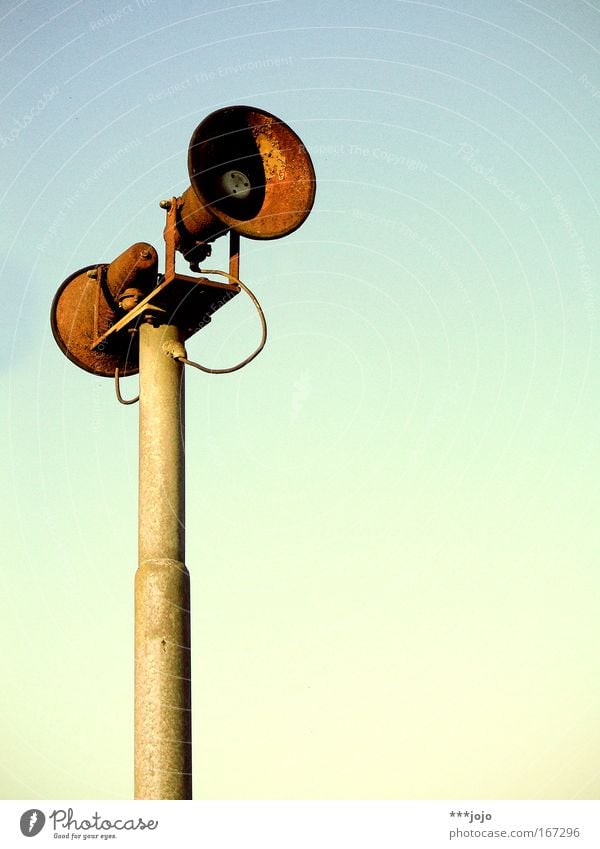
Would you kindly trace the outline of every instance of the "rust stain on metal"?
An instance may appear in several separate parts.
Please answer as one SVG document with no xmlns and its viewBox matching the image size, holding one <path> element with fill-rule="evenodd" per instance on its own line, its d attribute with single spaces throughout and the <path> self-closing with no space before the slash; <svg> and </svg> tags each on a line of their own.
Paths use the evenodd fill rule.
<svg viewBox="0 0 600 849">
<path fill-rule="evenodd" d="M 84 370 L 103 376 L 114 377 L 116 367 L 123 376 L 138 372 L 137 343 L 133 343 L 130 335 L 125 337 L 116 345 L 106 344 L 100 349 L 94 349 L 95 339 L 104 333 L 117 321 L 124 311 L 119 308 L 118 301 L 123 291 L 131 287 L 143 293 L 149 293 L 157 284 L 158 254 L 151 245 L 141 242 L 130 247 L 109 264 L 102 263 L 80 269 L 65 280 L 57 292 L 52 305 L 51 324 L 56 342 L 69 359 Z"/>
<path fill-rule="evenodd" d="M 283 180 L 286 172 L 286 158 L 279 146 L 277 138 L 270 132 L 261 132 L 256 135 L 256 143 L 260 154 L 263 160 L 266 181 L 275 179 Z"/>
<path fill-rule="evenodd" d="M 163 319 L 179 323 L 186 339 L 208 323 L 213 313 L 239 292 L 239 286 L 211 281 L 206 278 L 176 275 L 174 269 L 175 251 L 171 241 L 172 260 L 166 274 L 158 283 L 156 269 L 158 260 L 154 248 L 141 243 L 129 249 L 112 263 L 86 267 L 77 271 L 63 282 L 54 299 L 51 314 L 52 330 L 57 343 L 65 355 L 81 368 L 96 375 L 113 378 L 117 367 L 122 377 L 138 373 L 139 353 L 136 328 L 146 312 L 152 312 Z M 149 247 L 152 252 L 149 257 L 140 256 L 139 262 L 132 262 L 132 248 L 145 252 Z M 174 237 L 174 230 L 170 230 L 168 244 Z"/>
<path fill-rule="evenodd" d="M 187 236 L 210 241 L 214 238 L 211 232 L 218 222 L 246 237 L 256 239 L 280 238 L 294 231 L 303 223 L 313 206 L 316 180 L 311 160 L 301 140 L 291 128 L 271 113 L 247 106 L 233 106 L 212 113 L 195 129 L 190 142 L 188 161 L 191 185 L 203 209 L 209 211 L 213 218 L 213 224 L 199 223 L 200 229 L 193 231 L 194 214 L 190 214 L 189 221 L 192 226 Z M 215 177 L 227 170 L 239 167 L 250 179 L 252 190 L 244 202 L 224 196 Z M 194 208 L 186 189 L 183 208 Z"/>
</svg>

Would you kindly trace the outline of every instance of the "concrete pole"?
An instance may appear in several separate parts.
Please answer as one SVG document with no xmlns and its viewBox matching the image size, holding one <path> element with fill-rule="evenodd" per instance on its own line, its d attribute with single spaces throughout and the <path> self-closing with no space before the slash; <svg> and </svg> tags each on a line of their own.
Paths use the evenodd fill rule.
<svg viewBox="0 0 600 849">
<path fill-rule="evenodd" d="M 184 443 L 184 366 L 164 352 L 181 346 L 180 330 L 172 325 L 141 324 L 139 335 L 140 428 L 139 443 L 139 565 L 135 580 L 135 799 L 192 799 L 190 600 L 189 574 L 185 565 Z"/>
</svg>

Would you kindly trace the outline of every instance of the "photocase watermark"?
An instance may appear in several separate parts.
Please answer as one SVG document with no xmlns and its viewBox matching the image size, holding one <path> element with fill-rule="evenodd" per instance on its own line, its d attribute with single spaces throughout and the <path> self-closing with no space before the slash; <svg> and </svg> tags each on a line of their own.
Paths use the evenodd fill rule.
<svg viewBox="0 0 600 849">
<path fill-rule="evenodd" d="M 147 95 L 147 100 L 151 103 L 173 97 L 179 93 L 192 87 L 193 83 L 193 78 L 191 77 L 186 78 L 186 79 L 151 93 Z"/>
<path fill-rule="evenodd" d="M 96 811 L 92 815 L 77 819 L 74 814 L 73 808 L 66 809 L 55 809 L 48 816 L 48 822 L 52 824 L 54 838 L 73 840 L 82 840 L 86 842 L 90 839 L 99 839 L 104 840 L 115 839 L 119 832 L 144 831 L 155 831 L 159 824 L 158 820 L 150 819 L 146 820 L 140 817 L 109 819 L 104 817 Z M 27 837 L 33 837 L 40 833 L 46 822 L 46 815 L 40 809 L 29 809 L 22 814 L 20 820 L 21 833 Z"/>
<path fill-rule="evenodd" d="M 120 148 L 106 160 L 98 164 L 84 180 L 80 182 L 75 191 L 64 200 L 58 213 L 49 226 L 44 238 L 37 245 L 37 250 L 44 251 L 52 243 L 69 211 L 82 202 L 87 192 L 121 159 L 142 144 L 141 139 L 133 139 L 126 145 Z"/>
<path fill-rule="evenodd" d="M 29 809 L 22 814 L 20 820 L 20 829 L 23 836 L 29 837 L 33 837 L 40 833 L 44 826 L 46 818 L 43 812 L 38 809 Z"/>
<path fill-rule="evenodd" d="M 304 371 L 294 383 L 293 387 L 294 391 L 292 396 L 290 418 L 292 424 L 296 423 L 304 406 L 312 393 L 312 377 L 309 371 Z"/>
<path fill-rule="evenodd" d="M 410 171 L 427 172 L 428 166 L 420 160 L 404 156 L 395 152 L 379 147 L 372 148 L 351 144 L 341 143 L 339 144 L 311 145 L 311 154 L 326 156 L 349 156 L 367 158 L 381 161 L 386 164 L 405 168 Z"/>
<path fill-rule="evenodd" d="M 243 63 L 219 66 L 206 71 L 196 73 L 182 80 L 148 94 L 146 99 L 151 103 L 173 97 L 180 93 L 200 84 L 206 83 L 225 78 L 232 75 L 253 73 L 262 70 L 270 70 L 292 65 L 294 61 L 293 56 L 268 57 Z"/>
<path fill-rule="evenodd" d="M 13 143 L 19 138 L 21 134 L 46 108 L 59 92 L 59 86 L 52 86 L 48 91 L 44 92 L 35 105 L 18 118 L 13 118 L 13 128 L 9 131 L 0 133 L 0 146 L 6 147 Z"/>
<path fill-rule="evenodd" d="M 294 61 L 292 56 L 284 57 L 269 57 L 234 65 L 220 66 L 216 69 L 195 74 L 194 78 L 196 82 L 209 82 L 221 78 L 241 73 L 254 72 L 260 70 L 268 70 L 292 65 Z"/>
<path fill-rule="evenodd" d="M 394 244 L 398 243 L 396 237 L 403 239 L 416 245 L 430 256 L 436 260 L 461 297 L 466 306 L 471 304 L 471 299 L 463 282 L 431 240 L 415 231 L 404 222 L 388 218 L 360 209 L 353 209 L 352 215 L 362 221 L 373 223 L 380 229 L 392 230 L 394 234 Z"/>
<path fill-rule="evenodd" d="M 457 154 L 463 162 L 465 162 L 472 171 L 482 177 L 485 181 L 491 185 L 501 194 L 516 205 L 522 211 L 527 211 L 528 207 L 522 200 L 519 194 L 512 189 L 506 186 L 496 175 L 493 166 L 486 167 L 479 158 L 480 151 L 468 143 L 462 142 L 458 147 Z"/>
<path fill-rule="evenodd" d="M 592 267 L 589 262 L 585 248 L 585 244 L 583 239 L 576 228 L 568 211 L 563 204 L 562 197 L 557 194 L 552 197 L 553 205 L 557 211 L 560 219 L 563 224 L 575 251 L 581 286 L 585 296 L 585 305 L 591 317 L 595 316 L 596 306 L 596 300 L 592 278 Z"/>
<path fill-rule="evenodd" d="M 588 75 L 584 73 L 579 77 L 578 81 L 594 99 L 600 99 L 600 87 L 591 82 L 587 76 Z"/>
<path fill-rule="evenodd" d="M 75 818 L 73 808 L 67 810 L 61 809 L 54 810 L 49 816 L 55 832 L 59 826 L 71 833 L 81 831 L 85 832 L 92 831 L 108 832 L 113 831 L 133 831 L 156 830 L 159 821 L 153 819 L 145 820 L 141 817 L 111 820 L 103 817 L 97 811 L 91 816 L 79 820 Z"/>
<path fill-rule="evenodd" d="M 157 0 L 135 0 L 135 2 L 126 4 L 120 8 L 90 22 L 89 25 L 90 30 L 94 31 L 99 30 L 112 25 L 138 10 L 142 10 L 154 4 Z"/>
</svg>

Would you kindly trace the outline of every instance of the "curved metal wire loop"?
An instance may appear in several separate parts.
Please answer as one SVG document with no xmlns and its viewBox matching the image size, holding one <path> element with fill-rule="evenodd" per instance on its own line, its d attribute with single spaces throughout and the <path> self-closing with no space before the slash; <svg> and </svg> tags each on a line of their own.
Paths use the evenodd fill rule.
<svg viewBox="0 0 600 849">
<path fill-rule="evenodd" d="M 118 366 L 115 370 L 115 387 L 117 399 L 121 404 L 126 405 L 131 405 L 139 401 L 139 394 L 135 397 L 129 400 L 124 399 L 121 394 L 120 389 L 119 369 Z"/>
<path fill-rule="evenodd" d="M 215 369 L 207 367 L 183 357 L 176 357 L 180 362 L 198 369 L 209 374 L 222 374 L 234 372 L 242 368 L 254 359 L 263 349 L 267 340 L 267 326 L 265 316 L 258 300 L 251 290 L 238 278 L 226 272 L 219 270 L 212 270 L 200 269 L 200 273 L 205 275 L 214 274 L 221 275 L 228 278 L 238 285 L 249 296 L 256 308 L 261 322 L 262 334 L 261 342 L 254 352 L 236 365 L 231 367 Z"/>
</svg>

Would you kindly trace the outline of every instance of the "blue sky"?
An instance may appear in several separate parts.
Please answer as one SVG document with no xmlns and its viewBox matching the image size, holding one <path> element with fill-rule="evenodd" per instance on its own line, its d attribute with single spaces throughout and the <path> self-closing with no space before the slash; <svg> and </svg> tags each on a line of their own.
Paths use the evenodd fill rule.
<svg viewBox="0 0 600 849">
<path fill-rule="evenodd" d="M 137 410 L 117 405 L 111 381 L 80 372 L 56 347 L 48 324 L 51 299 L 63 279 L 80 267 L 111 260 L 134 241 L 150 241 L 162 255 L 164 215 L 157 202 L 185 190 L 187 144 L 195 126 L 214 109 L 244 103 L 274 112 L 300 134 L 314 161 L 318 184 L 314 210 L 299 231 L 277 242 L 242 241 L 241 276 L 259 296 L 269 321 L 270 340 L 261 357 L 235 376 L 187 375 L 187 564 L 192 576 L 195 784 L 196 798 L 596 798 L 600 789 L 597 662 L 598 534 L 595 516 L 598 470 L 598 239 L 600 131 L 600 11 L 590 2 L 376 2 L 371 4 L 119 2 L 2 3 L 0 149 L 3 171 L 0 375 L 5 402 L 2 420 L 5 529 L 2 601 L 3 734 L 0 780 L 4 798 L 127 798 L 132 794 L 133 578 L 136 566 Z M 189 355 L 210 365 L 230 365 L 254 349 L 260 331 L 250 303 L 239 296 L 188 344 Z M 210 267 L 226 267 L 226 244 L 216 243 Z M 122 391 L 135 395 L 136 377 Z"/>
</svg>

